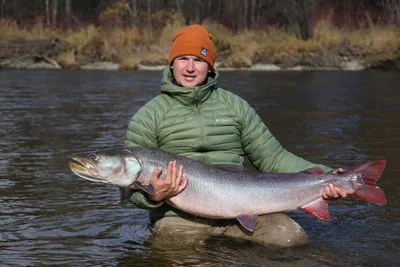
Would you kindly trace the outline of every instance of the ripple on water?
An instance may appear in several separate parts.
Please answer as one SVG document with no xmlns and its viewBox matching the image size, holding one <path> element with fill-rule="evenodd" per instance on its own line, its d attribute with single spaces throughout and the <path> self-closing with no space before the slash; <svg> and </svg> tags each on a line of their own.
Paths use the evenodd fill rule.
<svg viewBox="0 0 400 267">
<path fill-rule="evenodd" d="M 119 189 L 79 179 L 68 168 L 68 159 L 73 153 L 122 145 L 130 118 L 143 104 L 158 94 L 160 74 L 152 72 L 47 71 L 1 70 L 0 75 L 0 137 L 0 265 L 21 266 L 65 265 L 72 266 L 316 266 L 400 266 L 398 254 L 399 248 L 399 169 L 396 164 L 399 147 L 398 105 L 400 76 L 396 73 L 364 72 L 245 73 L 241 72 L 224 73 L 220 84 L 248 100 L 281 143 L 290 151 L 307 159 L 333 167 L 351 167 L 370 160 L 385 158 L 389 161 L 383 177 L 379 183 L 388 196 L 388 204 L 384 206 L 370 205 L 351 198 L 330 204 L 331 221 L 324 222 L 300 210 L 289 214 L 309 232 L 310 244 L 304 248 L 273 251 L 257 245 L 225 239 L 211 239 L 201 246 L 157 246 L 148 241 L 148 212 L 131 207 L 125 208 L 113 205 L 119 198 Z"/>
<path fill-rule="evenodd" d="M 1 179 L 0 182 L 0 189 L 4 189 L 14 186 L 16 183 L 14 181 L 6 179 Z"/>
</svg>

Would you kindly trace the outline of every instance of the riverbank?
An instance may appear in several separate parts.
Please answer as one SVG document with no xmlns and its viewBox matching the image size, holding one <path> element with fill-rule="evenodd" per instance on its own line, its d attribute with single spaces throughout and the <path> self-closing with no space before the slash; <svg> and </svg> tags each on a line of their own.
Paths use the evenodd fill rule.
<svg viewBox="0 0 400 267">
<path fill-rule="evenodd" d="M 127 68 L 116 62 L 102 61 L 87 63 L 67 65 L 61 65 L 54 60 L 43 56 L 35 55 L 31 55 L 22 59 L 18 58 L 11 59 L 6 59 L 0 63 L 0 68 L 7 69 L 71 69 L 94 70 L 101 70 L 118 71 L 123 70 L 146 71 L 160 71 L 168 65 L 144 65 L 139 63 L 132 68 Z M 237 67 L 226 65 L 222 62 L 216 62 L 216 69 L 219 71 L 318 71 L 360 71 L 368 69 L 395 70 L 400 70 L 400 60 L 387 60 L 382 62 L 378 62 L 378 65 L 367 66 L 360 60 L 343 60 L 343 61 L 334 66 L 315 66 L 307 64 L 303 65 L 295 65 L 291 67 L 283 67 L 273 64 L 257 64 L 249 66 Z"/>
<path fill-rule="evenodd" d="M 333 70 L 350 70 L 354 71 L 368 69 L 393 69 L 400 70 L 400 32 L 397 28 L 385 27 L 378 27 L 349 31 L 336 28 L 324 22 L 316 24 L 314 39 L 306 41 L 298 39 L 294 33 L 289 33 L 281 29 L 271 28 L 260 30 L 249 30 L 235 34 L 220 25 L 212 24 L 205 25 L 212 34 L 217 56 L 216 68 L 221 71 L 228 70 L 268 71 Z M 36 25 L 29 29 L 20 28 L 11 22 L 0 21 L 0 68 L 11 68 L 30 69 L 34 68 L 55 69 L 90 69 L 113 70 L 159 70 L 167 66 L 169 50 L 173 34 L 184 25 L 178 23 L 168 24 L 162 29 L 150 31 L 146 29 L 127 28 L 102 28 L 91 25 L 74 30 L 66 31 L 46 28 L 42 25 Z"/>
<path fill-rule="evenodd" d="M 22 60 L 16 60 L 14 61 L 11 59 L 0 65 L 0 68 L 13 69 L 71 69 L 94 70 L 107 70 L 112 71 L 127 70 L 126 68 L 122 68 L 120 64 L 112 62 L 95 62 L 86 64 L 61 67 L 57 62 L 42 57 L 42 58 L 20 61 Z M 309 70 L 307 71 L 316 70 L 329 70 L 356 71 L 365 70 L 366 68 L 360 61 L 349 61 L 347 62 L 343 62 L 340 67 L 315 67 L 304 65 L 298 65 L 293 67 L 283 68 L 273 64 L 256 64 L 249 67 L 219 67 L 224 64 L 220 62 L 216 62 L 216 69 L 219 71 L 300 71 Z M 131 70 L 140 71 L 160 71 L 166 67 L 166 65 L 146 65 L 138 64 Z M 395 69 L 400 70 L 400 62 L 390 62 L 389 66 L 381 67 L 384 69 Z"/>
</svg>

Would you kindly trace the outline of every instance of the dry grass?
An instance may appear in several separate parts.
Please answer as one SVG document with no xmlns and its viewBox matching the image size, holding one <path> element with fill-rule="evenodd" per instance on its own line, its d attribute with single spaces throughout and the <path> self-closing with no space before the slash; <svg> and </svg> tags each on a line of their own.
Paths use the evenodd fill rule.
<svg viewBox="0 0 400 267">
<path fill-rule="evenodd" d="M 218 24 L 206 22 L 205 26 L 212 34 L 217 53 L 217 60 L 224 62 L 226 66 L 238 67 L 243 66 L 249 66 L 256 63 L 295 64 L 302 60 L 322 57 L 332 54 L 353 57 L 371 62 L 393 58 L 400 54 L 400 36 L 398 28 L 384 27 L 377 27 L 349 32 L 337 28 L 324 21 L 319 21 L 314 30 L 315 39 L 307 41 L 300 40 L 292 33 L 273 27 L 262 30 L 248 30 L 234 34 L 228 29 Z M 139 63 L 152 64 L 163 64 L 167 62 L 169 50 L 174 34 L 185 25 L 177 21 L 169 23 L 162 29 L 152 31 L 148 29 L 128 28 L 103 28 L 90 25 L 74 31 L 61 32 L 57 29 L 51 29 L 39 22 L 29 29 L 19 27 L 13 21 L 0 20 L 0 41 L 17 40 L 30 40 L 37 39 L 48 40 L 56 38 L 60 40 L 60 48 L 58 60 L 67 65 L 75 62 L 80 63 L 90 61 L 107 60 L 119 63 L 126 69 L 135 68 Z M 333 64 L 328 60 L 327 64 Z"/>
<path fill-rule="evenodd" d="M 346 35 L 344 31 L 333 26 L 328 22 L 326 21 L 320 21 L 316 26 L 314 30 L 314 39 L 320 46 L 325 47 L 333 47 L 341 45 L 344 41 L 345 35 Z"/>
<path fill-rule="evenodd" d="M 2 19 L 0 21 L 0 41 L 15 40 L 32 40 L 37 39 L 46 40 L 53 39 L 61 34 L 60 32 L 44 26 L 41 22 L 35 23 L 32 27 L 28 28 L 20 27 L 17 25 L 15 21 Z"/>
<path fill-rule="evenodd" d="M 379 63 L 379 62 L 393 59 L 397 57 L 400 58 L 400 33 L 398 29 L 387 27 L 389 28 L 373 27 L 375 28 L 366 29 L 362 31 L 358 31 L 348 36 L 347 39 L 350 47 L 359 52 L 362 57 L 365 57 L 365 62 L 371 66 Z"/>
</svg>

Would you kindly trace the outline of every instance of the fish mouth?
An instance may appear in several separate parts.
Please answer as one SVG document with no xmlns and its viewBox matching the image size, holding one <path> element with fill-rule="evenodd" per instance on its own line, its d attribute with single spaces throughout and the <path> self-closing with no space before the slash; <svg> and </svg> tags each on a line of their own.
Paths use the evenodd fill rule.
<svg viewBox="0 0 400 267">
<path fill-rule="evenodd" d="M 86 161 L 85 161 L 78 157 L 72 157 L 69 163 L 69 165 L 70 169 L 74 172 L 84 173 L 87 172 L 87 166 Z"/>
<path fill-rule="evenodd" d="M 77 166 L 84 167 L 85 167 L 85 165 L 82 161 L 81 158 L 76 157 L 72 157 L 74 158 L 71 158 L 69 165 L 71 168 L 71 165 L 77 167 Z"/>
<path fill-rule="evenodd" d="M 94 176 L 98 175 L 98 172 L 95 167 L 94 167 L 90 164 L 87 163 L 87 161 L 79 157 L 72 157 L 69 163 L 69 167 L 73 173 L 74 173 L 80 177 L 88 180 L 97 182 L 102 180 L 95 177 Z"/>
</svg>

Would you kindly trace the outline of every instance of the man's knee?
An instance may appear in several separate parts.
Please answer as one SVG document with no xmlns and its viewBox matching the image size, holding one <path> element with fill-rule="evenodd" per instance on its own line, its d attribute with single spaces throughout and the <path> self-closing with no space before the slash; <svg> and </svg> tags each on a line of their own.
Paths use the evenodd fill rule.
<svg viewBox="0 0 400 267">
<path fill-rule="evenodd" d="M 295 221 L 285 214 L 281 213 L 274 213 L 260 216 L 256 227 L 257 235 L 260 235 L 261 239 L 265 242 L 269 243 L 270 242 L 276 245 L 285 247 L 298 246 L 304 245 L 308 243 L 308 236 L 302 227 Z"/>
<path fill-rule="evenodd" d="M 259 216 L 254 232 L 247 232 L 238 226 L 238 224 L 227 227 L 223 235 L 236 238 L 240 238 L 266 245 L 285 247 L 300 246 L 308 243 L 308 237 L 302 227 L 288 216 L 282 213 L 276 213 L 272 214 L 268 214 Z"/>
<path fill-rule="evenodd" d="M 206 219 L 197 218 L 193 219 L 188 219 L 177 216 L 173 217 L 164 217 L 157 221 L 153 225 L 153 237 L 156 237 L 174 242 L 174 240 L 186 241 L 190 243 L 193 242 L 199 242 L 203 241 L 212 235 L 210 230 L 212 226 L 210 225 L 214 222 Z"/>
</svg>

